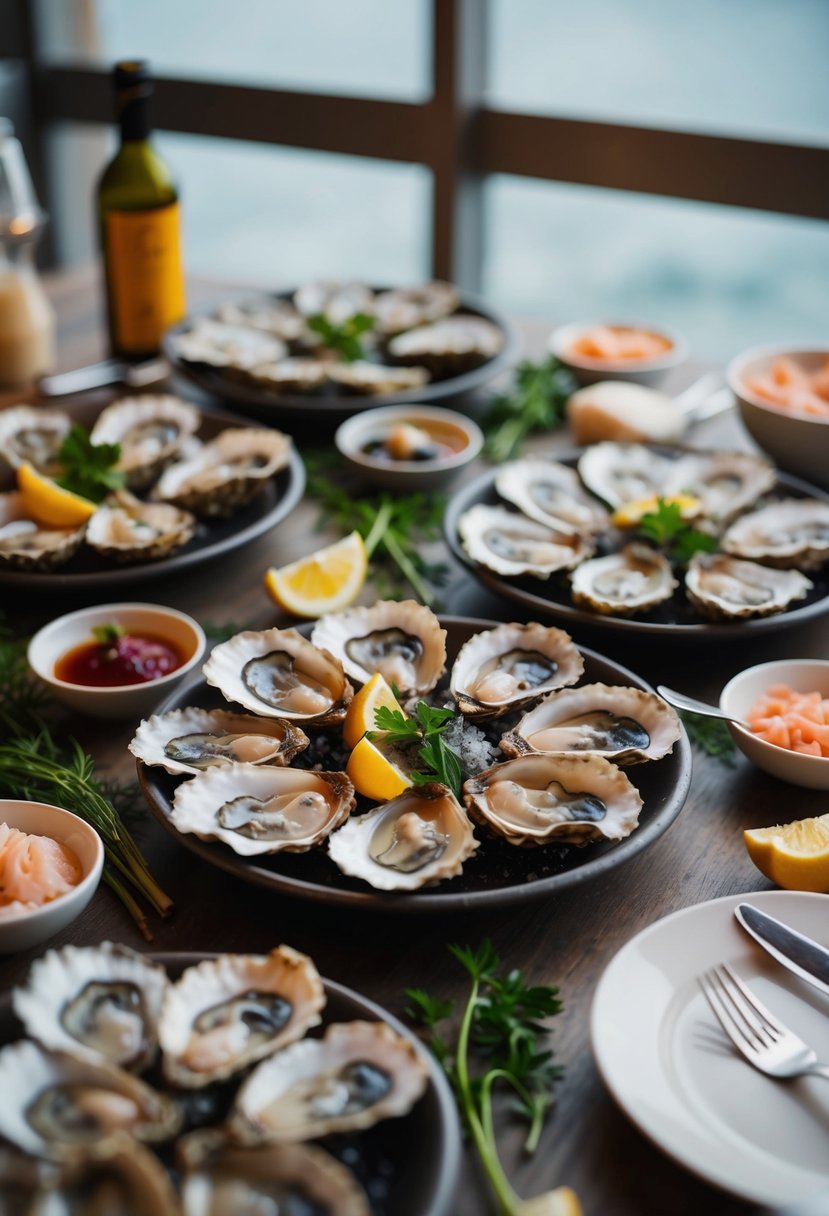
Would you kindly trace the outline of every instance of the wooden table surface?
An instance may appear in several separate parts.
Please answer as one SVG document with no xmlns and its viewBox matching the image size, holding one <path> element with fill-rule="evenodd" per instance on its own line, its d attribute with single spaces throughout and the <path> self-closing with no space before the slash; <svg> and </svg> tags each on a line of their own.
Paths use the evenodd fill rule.
<svg viewBox="0 0 829 1216">
<path fill-rule="evenodd" d="M 353 987 L 400 1014 L 404 987 L 415 984 L 444 995 L 460 997 L 463 983 L 445 949 L 447 941 L 476 943 L 489 935 L 502 957 L 537 981 L 560 985 L 565 1010 L 555 1023 L 554 1047 L 566 1073 L 535 1157 L 522 1159 L 518 1127 L 502 1136 L 503 1157 L 517 1190 L 527 1196 L 566 1182 L 576 1190 L 589 1216 L 690 1216 L 704 1210 L 709 1216 L 736 1216 L 754 1209 L 712 1189 L 674 1164 L 636 1130 L 603 1089 L 592 1057 L 588 1032 L 590 1006 L 597 980 L 616 951 L 641 929 L 671 912 L 717 897 L 766 889 L 769 885 L 748 860 L 741 830 L 825 812 L 827 795 L 788 786 L 759 772 L 740 756 L 733 770 L 695 751 L 693 779 L 687 803 L 673 827 L 644 853 L 602 878 L 552 898 L 501 911 L 428 918 L 349 913 L 275 896 L 213 868 L 179 846 L 147 816 L 139 835 L 152 869 L 177 905 L 170 921 L 155 921 L 153 949 L 263 951 L 283 941 L 311 954 L 323 974 Z M 715 700 L 724 681 L 747 665 L 779 657 L 826 657 L 829 628 L 825 620 L 751 640 L 713 641 L 702 646 L 682 640 L 659 641 L 577 629 L 575 639 L 634 669 L 651 682 L 664 682 L 704 699 Z M 316 509 L 307 501 L 277 530 L 216 564 L 150 585 L 148 596 L 205 620 L 245 622 L 261 628 L 285 623 L 262 589 L 262 571 L 296 558 L 328 538 L 315 533 Z M 50 284 L 59 315 L 60 366 L 69 369 L 103 355 L 98 288 L 89 271 L 61 275 Z M 52 944 L 119 940 L 140 949 L 148 948 L 109 891 L 102 887 L 83 916 Z M 135 774 L 126 748 L 135 725 L 77 720 L 71 727 L 96 758 L 102 772 L 126 778 Z M 487 594 L 456 566 L 442 601 L 447 612 L 503 620 L 522 619 L 515 609 Z M 696 428 L 692 441 L 699 446 L 749 446 L 731 412 Z M 22 604 L 0 591 L 0 601 L 18 626 L 31 631 L 76 603 Z M 474 1165 L 468 1160 L 457 1199 L 456 1216 L 481 1216 L 490 1210 Z M 36 951 L 0 960 L 0 985 L 6 989 L 23 978 Z M 547 326 L 523 325 L 528 353 L 539 353 Z M 194 286 L 192 304 L 217 294 L 216 285 Z M 677 387 L 693 378 L 688 368 L 675 374 Z M 568 446 L 564 432 L 541 446 Z M 3 404 L 26 397 L 18 394 L 0 399 Z"/>
</svg>

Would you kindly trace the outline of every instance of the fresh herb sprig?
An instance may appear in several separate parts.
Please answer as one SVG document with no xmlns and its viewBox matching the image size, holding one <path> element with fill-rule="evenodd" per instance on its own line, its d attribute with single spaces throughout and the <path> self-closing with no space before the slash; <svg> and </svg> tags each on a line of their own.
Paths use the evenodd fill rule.
<svg viewBox="0 0 829 1216">
<path fill-rule="evenodd" d="M 681 504 L 675 501 L 669 501 L 659 497 L 654 510 L 643 515 L 636 528 L 642 535 L 663 550 L 671 562 L 677 565 L 685 565 L 696 552 L 714 552 L 718 547 L 718 540 L 709 533 L 696 529 L 683 517 Z"/>
<path fill-rule="evenodd" d="M 411 773 L 415 784 L 437 781 L 450 788 L 457 798 L 461 797 L 463 778 L 460 758 L 441 736 L 455 717 L 454 710 L 435 708 L 420 700 L 412 716 L 408 717 L 401 711 L 380 706 L 375 711 L 375 730 L 367 732 L 370 740 L 380 737 L 394 748 L 418 745 L 416 755 L 422 770 Z"/>
<path fill-rule="evenodd" d="M 729 767 L 734 767 L 736 760 L 736 750 L 734 742 L 723 721 L 681 710 L 680 716 L 693 746 Z"/>
<path fill-rule="evenodd" d="M 57 481 L 61 487 L 97 503 L 102 501 L 109 493 L 125 487 L 125 475 L 115 467 L 120 457 L 121 449 L 119 444 L 93 444 L 87 430 L 75 423 L 64 439 L 57 456 L 62 472 Z"/>
<path fill-rule="evenodd" d="M 513 390 L 496 398 L 481 422 L 486 438 L 484 453 L 497 464 L 513 457 L 527 437 L 534 432 L 549 432 L 559 426 L 564 420 L 566 401 L 577 386 L 571 374 L 553 355 L 539 362 L 523 361 L 517 366 Z"/>
<path fill-rule="evenodd" d="M 320 337 L 323 346 L 337 354 L 344 362 L 353 362 L 365 357 L 365 349 L 361 337 L 374 327 L 374 318 L 370 315 L 358 312 L 338 323 L 331 321 L 323 312 L 309 317 L 307 323 L 309 329 Z"/>
<path fill-rule="evenodd" d="M 459 1021 L 444 1029 L 454 1014 L 454 1002 L 434 997 L 420 988 L 406 989 L 408 1016 L 429 1030 L 429 1045 L 451 1081 L 464 1120 L 503 1216 L 520 1216 L 525 1204 L 514 1192 L 499 1160 L 494 1124 L 493 1089 L 498 1081 L 510 1087 L 515 1095 L 514 1112 L 529 1125 L 524 1149 L 531 1154 L 537 1147 L 545 1118 L 553 1102 L 553 1085 L 563 1072 L 547 1045 L 548 1027 L 545 1020 L 559 1013 L 562 1007 L 556 987 L 530 985 L 521 970 L 504 971 L 490 941 L 486 940 L 476 949 L 452 945 L 448 949 L 470 978 L 470 990 Z"/>
</svg>

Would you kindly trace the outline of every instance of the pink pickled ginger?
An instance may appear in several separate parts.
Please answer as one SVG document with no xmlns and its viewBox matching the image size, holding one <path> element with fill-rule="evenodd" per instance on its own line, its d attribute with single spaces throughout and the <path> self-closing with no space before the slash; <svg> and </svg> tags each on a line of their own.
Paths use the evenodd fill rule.
<svg viewBox="0 0 829 1216">
<path fill-rule="evenodd" d="M 82 868 L 74 852 L 65 845 L 49 837 L 29 834 L 0 822 L 0 918 L 39 907 L 65 894 L 77 885 L 82 876 Z"/>
</svg>

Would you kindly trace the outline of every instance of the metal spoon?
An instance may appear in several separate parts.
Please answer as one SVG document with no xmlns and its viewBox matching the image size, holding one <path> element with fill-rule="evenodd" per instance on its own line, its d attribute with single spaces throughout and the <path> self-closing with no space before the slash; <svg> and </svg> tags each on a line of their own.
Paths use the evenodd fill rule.
<svg viewBox="0 0 829 1216">
<path fill-rule="evenodd" d="M 732 722 L 746 729 L 751 730 L 750 724 L 744 719 L 725 712 L 720 708 L 697 700 L 663 685 L 659 685 L 656 690 L 661 697 L 676 708 L 705 716 Z"/>
</svg>

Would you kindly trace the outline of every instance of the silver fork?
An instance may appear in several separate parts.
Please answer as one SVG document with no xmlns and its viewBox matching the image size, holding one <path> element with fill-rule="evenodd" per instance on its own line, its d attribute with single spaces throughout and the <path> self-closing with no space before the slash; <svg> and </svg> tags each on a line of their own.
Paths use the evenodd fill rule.
<svg viewBox="0 0 829 1216">
<path fill-rule="evenodd" d="M 829 1078 L 829 1066 L 820 1063 L 814 1050 L 772 1014 L 727 964 L 720 964 L 699 977 L 700 986 L 713 1012 L 730 1040 L 747 1061 L 760 1071 L 774 1077 L 785 1078 L 812 1075 Z"/>
</svg>

